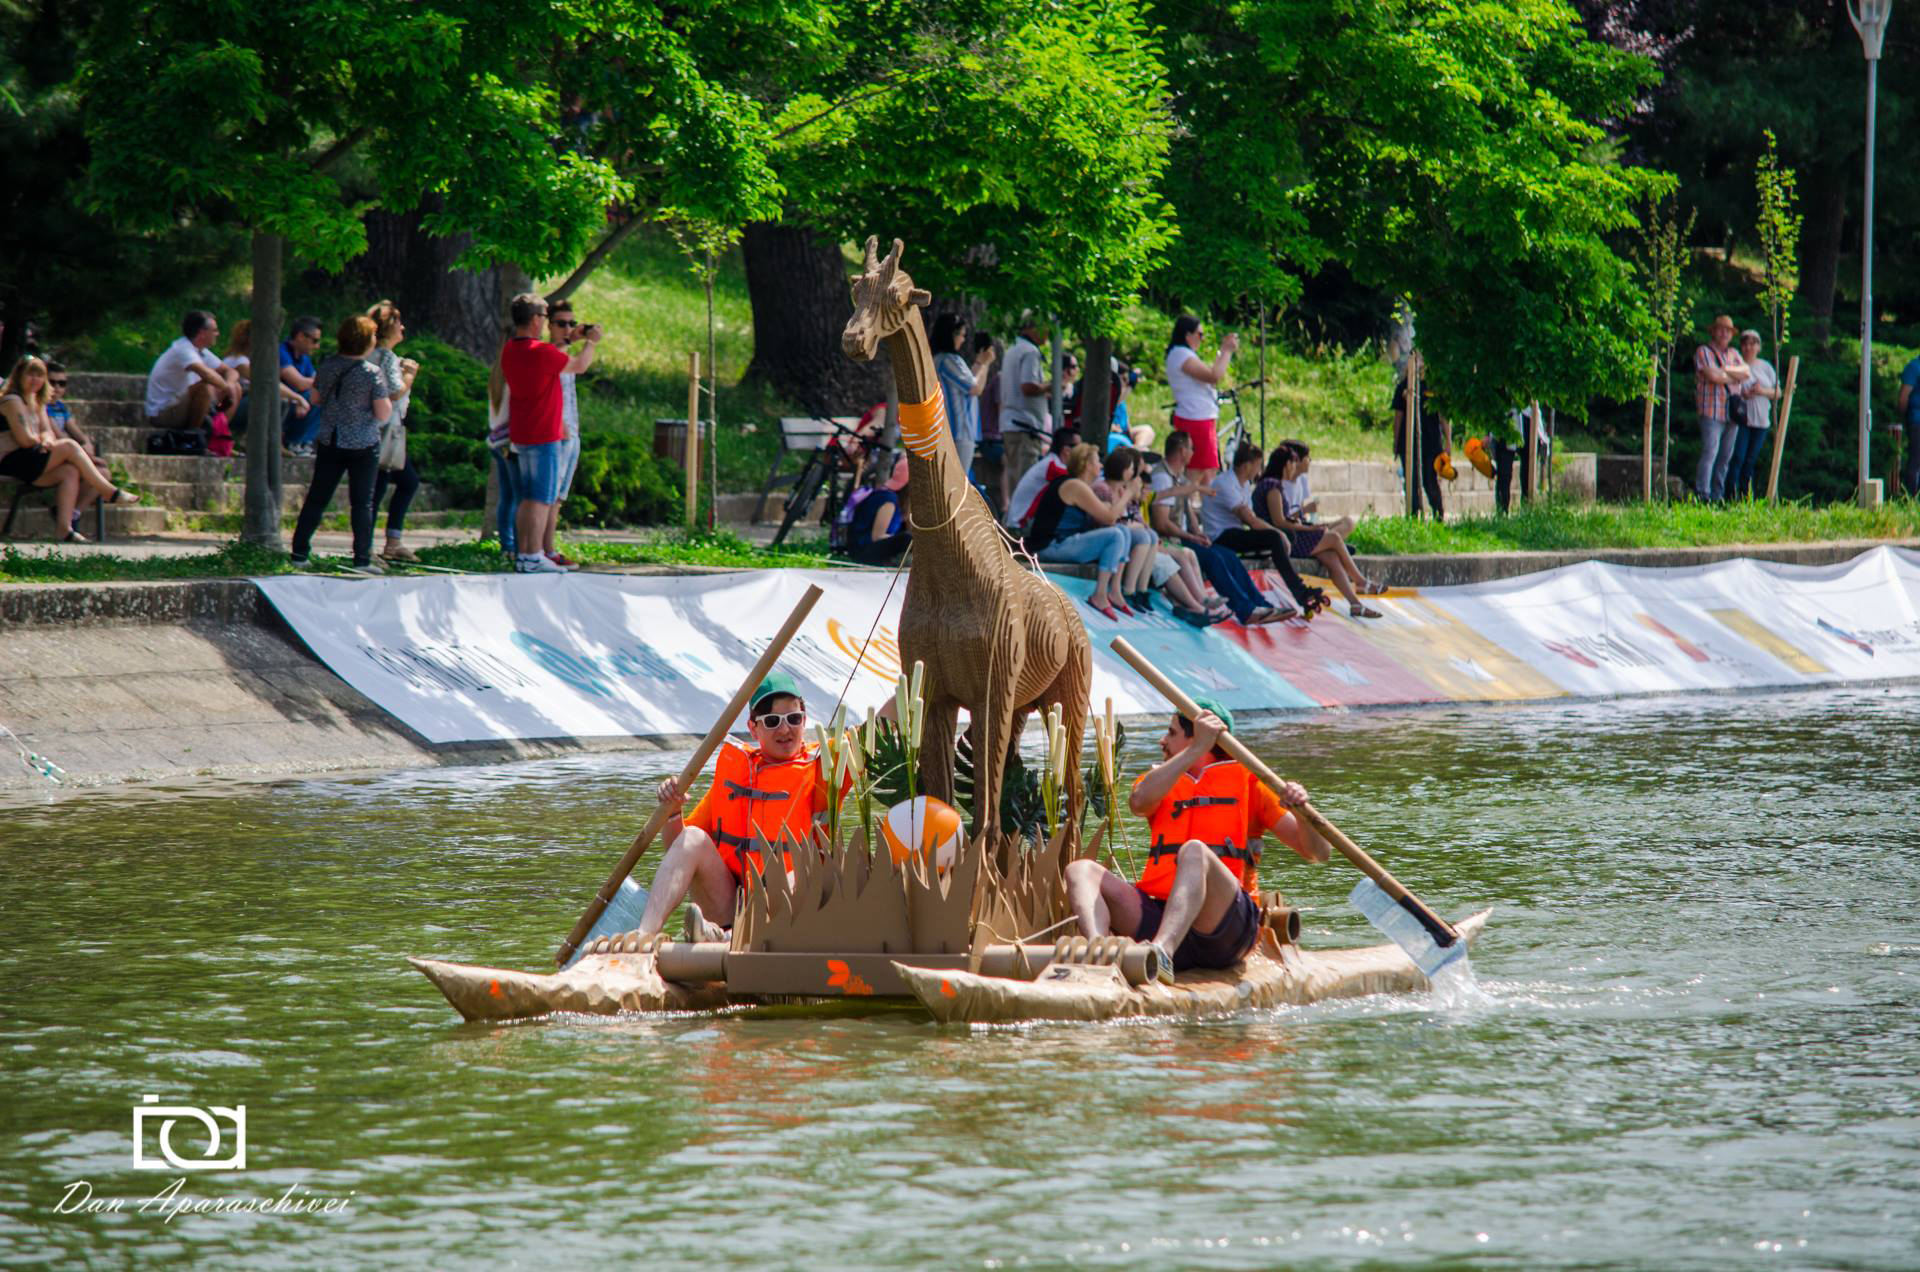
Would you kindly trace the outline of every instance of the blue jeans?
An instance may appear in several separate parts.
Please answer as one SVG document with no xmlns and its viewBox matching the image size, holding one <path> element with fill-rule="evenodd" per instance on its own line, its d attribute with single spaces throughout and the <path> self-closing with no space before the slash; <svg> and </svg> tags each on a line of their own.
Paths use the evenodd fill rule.
<svg viewBox="0 0 1920 1272">
<path fill-rule="evenodd" d="M 518 492 L 521 500 L 544 504 L 557 504 L 561 485 L 564 442 L 557 440 L 553 442 L 514 447 L 519 470 L 518 477 Z"/>
<path fill-rule="evenodd" d="M 1701 455 L 1696 469 L 1695 492 L 1702 500 L 1718 502 L 1725 497 L 1727 472 L 1732 456 L 1737 435 L 1744 428 L 1725 419 L 1715 419 L 1703 416 L 1699 420 Z"/>
<path fill-rule="evenodd" d="M 502 446 L 491 451 L 499 487 L 496 517 L 497 536 L 503 551 L 510 554 L 516 552 L 517 540 L 516 517 L 518 501 L 518 466 L 506 447 Z"/>
<path fill-rule="evenodd" d="M 1229 549 L 1209 544 L 1188 544 L 1197 555 L 1204 576 L 1226 601 L 1238 621 L 1244 623 L 1254 611 L 1267 606 L 1267 601 L 1255 587 L 1249 572 L 1237 554 Z"/>
<path fill-rule="evenodd" d="M 376 514 L 385 493 L 390 485 L 394 492 L 388 511 L 386 526 L 387 536 L 397 538 L 403 534 L 407 511 L 422 481 L 410 456 L 405 466 L 399 471 L 379 470 L 374 483 L 372 505 Z"/>
<path fill-rule="evenodd" d="M 1770 435 L 1770 428 L 1739 426 L 1728 468 L 1724 490 L 1725 497 L 1732 499 L 1744 497 L 1748 492 L 1748 486 L 1756 479 L 1759 460 L 1765 453 L 1766 442 Z M 1756 494 L 1764 498 L 1764 486 Z"/>
<path fill-rule="evenodd" d="M 572 483 L 581 454 L 581 441 L 577 434 L 571 437 L 563 437 L 560 446 L 560 482 L 556 502 L 564 502 L 570 493 Z"/>
<path fill-rule="evenodd" d="M 288 448 L 309 445 L 313 443 L 322 419 L 323 408 L 310 407 L 304 418 L 296 418 L 292 406 L 287 406 L 283 414 L 283 445 Z"/>
<path fill-rule="evenodd" d="M 1037 553 L 1039 561 L 1055 563 L 1096 563 L 1100 573 L 1116 573 L 1127 559 L 1132 546 L 1132 538 L 1124 526 L 1094 527 L 1056 540 Z"/>
</svg>

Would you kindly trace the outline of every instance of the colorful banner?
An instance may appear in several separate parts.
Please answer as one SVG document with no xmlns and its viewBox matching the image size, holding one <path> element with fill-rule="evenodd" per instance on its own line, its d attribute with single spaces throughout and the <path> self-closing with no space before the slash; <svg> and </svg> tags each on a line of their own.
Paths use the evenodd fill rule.
<svg viewBox="0 0 1920 1272">
<path fill-rule="evenodd" d="M 1741 560 L 1697 568 L 1657 570 L 1588 563 L 1496 583 L 1395 591 L 1371 601 L 1384 617 L 1354 621 L 1339 604 L 1312 622 L 1196 630 L 1160 610 L 1112 622 L 1084 605 L 1091 583 L 1062 575 L 1053 579 L 1076 602 L 1094 649 L 1094 700 L 1127 715 L 1160 714 L 1165 704 L 1106 648 L 1121 634 L 1191 692 L 1211 693 L 1237 711 L 1544 699 L 1920 677 L 1920 554 L 1882 547 L 1838 566 L 1800 568 Z M 897 620 L 906 582 L 880 572 L 764 571 L 693 576 L 506 575 L 360 580 L 288 575 L 255 582 L 325 665 L 430 741 L 703 733 L 810 581 L 826 593 L 783 658 L 819 719 L 842 699 L 856 717 L 884 702 L 900 669 Z"/>
</svg>

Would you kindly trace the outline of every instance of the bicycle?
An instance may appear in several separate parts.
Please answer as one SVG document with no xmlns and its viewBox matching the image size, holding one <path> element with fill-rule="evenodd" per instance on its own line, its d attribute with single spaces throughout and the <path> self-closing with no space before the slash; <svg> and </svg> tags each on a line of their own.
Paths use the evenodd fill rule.
<svg viewBox="0 0 1920 1272">
<path fill-rule="evenodd" d="M 796 522 L 805 517 L 814 500 L 825 487 L 826 499 L 821 525 L 828 528 L 858 478 L 862 462 L 884 422 L 884 414 L 875 411 L 868 421 L 852 429 L 825 416 L 815 417 L 833 433 L 808 459 L 783 506 L 783 518 L 770 546 L 779 546 Z"/>
<path fill-rule="evenodd" d="M 1219 439 L 1221 443 L 1219 450 L 1223 468 L 1231 466 L 1233 456 L 1248 438 L 1246 423 L 1239 401 L 1240 392 L 1257 389 L 1265 382 L 1262 378 L 1245 384 L 1219 391 L 1216 396 L 1220 406 L 1231 405 L 1235 411 L 1230 432 Z M 1219 426 L 1216 419 L 1216 432 Z"/>
</svg>

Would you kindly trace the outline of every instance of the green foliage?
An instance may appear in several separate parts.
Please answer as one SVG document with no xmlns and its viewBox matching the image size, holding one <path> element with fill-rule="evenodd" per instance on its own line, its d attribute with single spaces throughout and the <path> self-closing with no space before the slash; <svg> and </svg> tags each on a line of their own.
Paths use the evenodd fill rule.
<svg viewBox="0 0 1920 1272">
<path fill-rule="evenodd" d="M 1579 509 L 1554 499 L 1521 506 L 1509 516 L 1472 517 L 1442 524 L 1425 519 L 1369 518 L 1358 524 L 1349 544 L 1356 553 L 1400 554 L 1709 546 L 1730 544 L 1914 537 L 1920 533 L 1920 502 L 1909 498 L 1869 511 L 1847 502 L 1822 506 L 1806 501 L 1773 504 L 1750 500 L 1714 507 L 1693 503 L 1598 504 Z"/>
<path fill-rule="evenodd" d="M 1611 157 L 1600 122 L 1624 111 L 1653 77 L 1647 62 L 1589 41 L 1562 0 L 1523 0 L 1498 6 L 1462 0 L 1343 0 L 1217 0 L 1200 8 L 1167 6 L 1162 20 L 1176 31 L 1171 83 L 1185 123 L 1168 170 L 1184 238 L 1178 263 L 1160 278 L 1171 297 L 1217 307 L 1296 294 L 1295 276 L 1336 258 L 1363 284 L 1412 299 L 1432 385 L 1463 423 L 1491 424 L 1530 398 L 1578 413 L 1594 393 L 1627 396 L 1637 387 L 1650 324 L 1639 288 L 1609 240 L 1634 223 L 1628 207 L 1668 182 Z"/>
<path fill-rule="evenodd" d="M 1789 306 L 1798 282 L 1797 249 L 1803 219 L 1797 211 L 1796 173 L 1780 165 L 1776 140 L 1772 130 L 1765 131 L 1766 147 L 1756 165 L 1756 228 L 1764 264 L 1762 302 L 1772 326 L 1772 348 L 1778 356 L 1789 335 Z"/>
<path fill-rule="evenodd" d="M 1007 757 L 1001 784 L 1000 825 L 1005 833 L 1038 837 L 1042 835 L 1046 817 L 1046 806 L 1039 775 L 1027 766 L 1017 748 L 1011 748 Z M 957 741 L 954 785 L 956 805 L 971 818 L 974 807 L 976 765 L 971 728 L 961 733 Z"/>
<path fill-rule="evenodd" d="M 681 519 L 685 507 L 681 470 L 653 457 L 650 441 L 633 436 L 583 433 L 581 456 L 571 492 L 561 511 L 568 524 L 597 526 L 661 524 Z"/>
</svg>

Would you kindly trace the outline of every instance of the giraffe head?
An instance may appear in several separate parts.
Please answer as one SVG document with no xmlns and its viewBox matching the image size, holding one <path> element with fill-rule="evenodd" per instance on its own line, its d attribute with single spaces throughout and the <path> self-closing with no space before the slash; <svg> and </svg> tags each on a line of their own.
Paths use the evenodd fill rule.
<svg viewBox="0 0 1920 1272">
<path fill-rule="evenodd" d="M 915 288 L 909 275 L 898 268 L 903 244 L 895 238 L 891 251 L 883 261 L 877 258 L 877 237 L 869 236 L 865 245 L 865 266 L 862 274 L 853 284 L 854 313 L 843 332 L 842 341 L 844 354 L 856 361 L 872 360 L 880 340 L 897 332 L 904 326 L 913 307 L 927 305 L 932 298 L 928 292 Z"/>
</svg>

